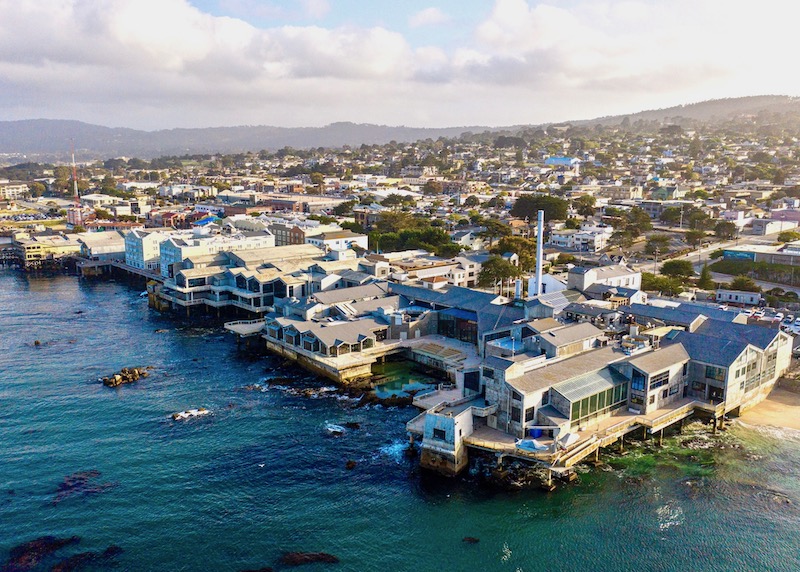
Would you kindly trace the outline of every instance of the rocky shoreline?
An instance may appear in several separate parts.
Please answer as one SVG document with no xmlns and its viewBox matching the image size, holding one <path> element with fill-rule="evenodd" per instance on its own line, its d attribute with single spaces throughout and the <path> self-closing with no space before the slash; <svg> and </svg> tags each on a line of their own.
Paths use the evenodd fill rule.
<svg viewBox="0 0 800 572">
<path fill-rule="evenodd" d="M 100 378 L 100 381 L 107 387 L 117 387 L 121 385 L 132 383 L 149 376 L 148 370 L 152 370 L 153 366 L 149 366 L 145 367 L 124 367 L 118 372 L 108 376 Z"/>
</svg>

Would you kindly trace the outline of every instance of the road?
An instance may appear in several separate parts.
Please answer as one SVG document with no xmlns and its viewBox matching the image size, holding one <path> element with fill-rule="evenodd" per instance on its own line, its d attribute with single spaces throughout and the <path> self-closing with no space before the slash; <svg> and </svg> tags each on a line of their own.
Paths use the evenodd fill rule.
<svg viewBox="0 0 800 572">
<path fill-rule="evenodd" d="M 800 288 L 791 286 L 784 284 L 774 283 L 757 280 L 753 281 L 765 291 L 765 292 L 774 288 L 780 288 L 786 291 L 792 291 L 800 295 Z M 730 275 L 715 272 L 711 272 L 712 279 L 717 282 L 729 282 L 735 277 Z"/>
</svg>

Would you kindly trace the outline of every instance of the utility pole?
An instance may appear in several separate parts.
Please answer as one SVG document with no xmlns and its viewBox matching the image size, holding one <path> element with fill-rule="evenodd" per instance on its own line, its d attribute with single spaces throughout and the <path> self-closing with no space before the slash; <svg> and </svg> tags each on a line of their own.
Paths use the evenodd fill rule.
<svg viewBox="0 0 800 572">
<path fill-rule="evenodd" d="M 654 251 L 655 253 L 654 269 L 653 274 L 657 276 L 658 271 L 657 270 L 658 256 L 660 252 L 660 250 L 657 246 Z"/>
</svg>

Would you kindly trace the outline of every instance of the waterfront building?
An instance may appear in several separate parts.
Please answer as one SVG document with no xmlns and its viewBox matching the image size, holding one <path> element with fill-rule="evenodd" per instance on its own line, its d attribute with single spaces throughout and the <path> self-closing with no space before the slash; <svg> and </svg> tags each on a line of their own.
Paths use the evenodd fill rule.
<svg viewBox="0 0 800 572">
<path fill-rule="evenodd" d="M 30 191 L 27 183 L 21 182 L 13 182 L 3 178 L 0 182 L 0 200 L 17 200 L 26 197 L 30 195 Z"/>
<path fill-rule="evenodd" d="M 169 232 L 162 231 L 151 229 L 133 229 L 125 235 L 125 263 L 130 266 L 140 269 L 155 271 L 159 271 L 160 267 L 160 245 L 169 238 Z"/>
<path fill-rule="evenodd" d="M 80 255 L 87 259 L 97 261 L 125 260 L 126 248 L 125 233 L 120 231 L 113 230 L 111 231 L 87 232 L 75 235 L 77 240 L 80 244 Z"/>
<path fill-rule="evenodd" d="M 160 245 L 160 270 L 163 277 L 173 277 L 180 268 L 183 261 L 192 256 L 198 256 L 223 252 L 232 252 L 270 248 L 275 246 L 274 236 L 266 231 L 250 233 L 241 233 L 232 235 L 218 234 L 205 235 L 194 232 L 174 234 Z"/>
<path fill-rule="evenodd" d="M 66 257 L 78 254 L 81 249 L 81 245 L 75 238 L 61 234 L 49 235 L 32 235 L 28 233 L 18 232 L 13 236 L 13 245 L 16 251 L 17 260 L 24 269 L 39 269 L 57 264 Z"/>
</svg>

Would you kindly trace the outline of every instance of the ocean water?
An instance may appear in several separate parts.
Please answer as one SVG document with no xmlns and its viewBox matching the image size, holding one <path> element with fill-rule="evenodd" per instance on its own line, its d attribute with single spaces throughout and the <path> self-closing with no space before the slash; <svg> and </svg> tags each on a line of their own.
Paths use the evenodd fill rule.
<svg viewBox="0 0 800 572">
<path fill-rule="evenodd" d="M 307 565 L 306 570 L 457 571 L 653 570 L 658 571 L 800 571 L 800 437 L 788 431 L 736 428 L 725 437 L 733 444 L 724 450 L 673 457 L 669 451 L 657 456 L 636 449 L 606 470 L 583 470 L 579 481 L 548 494 L 537 490 L 505 492 L 465 480 L 445 480 L 421 473 L 415 460 L 404 457 L 404 423 L 417 413 L 412 409 L 357 409 L 353 402 L 330 394 L 314 399 L 292 395 L 291 387 L 329 385 L 292 368 L 285 370 L 276 358 L 254 358 L 238 353 L 234 342 L 221 329 L 157 314 L 149 309 L 137 290 L 122 283 L 87 282 L 71 277 L 33 277 L 0 269 L 0 568 L 14 546 L 44 535 L 80 536 L 80 543 L 62 549 L 38 566 L 44 571 L 61 558 L 118 544 L 124 550 L 114 562 L 117 570 L 240 570 L 271 566 L 280 571 L 279 557 L 286 551 L 321 551 L 336 555 L 341 563 Z M 96 380 L 125 366 L 153 366 L 150 377 L 112 390 Z M 170 413 L 200 406 L 213 410 L 213 416 L 181 422 L 170 421 Z M 274 388 L 248 392 L 243 387 L 286 375 L 299 377 Z M 362 424 L 339 438 L 324 433 L 325 422 Z M 77 474 L 77 486 L 64 488 L 65 477 Z M 476 545 L 462 542 L 464 536 L 480 538 Z M 348 459 L 358 462 L 352 471 L 344 467 Z"/>
</svg>

